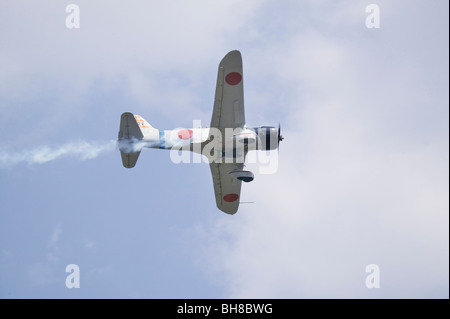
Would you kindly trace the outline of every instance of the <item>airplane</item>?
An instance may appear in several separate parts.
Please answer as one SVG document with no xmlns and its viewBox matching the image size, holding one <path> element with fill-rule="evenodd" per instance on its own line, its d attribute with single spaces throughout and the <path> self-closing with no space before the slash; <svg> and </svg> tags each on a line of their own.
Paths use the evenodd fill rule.
<svg viewBox="0 0 450 319">
<path fill-rule="evenodd" d="M 239 207 L 242 182 L 250 182 L 254 180 L 254 175 L 251 171 L 245 170 L 244 162 L 248 151 L 253 150 L 273 151 L 279 147 L 279 142 L 283 140 L 280 127 L 264 126 L 253 128 L 247 128 L 245 119 L 244 104 L 242 55 L 237 49 L 225 55 L 219 64 L 213 111 L 210 126 L 206 128 L 177 129 L 173 130 L 160 130 L 153 127 L 141 116 L 126 112 L 121 115 L 118 144 L 122 159 L 122 163 L 125 168 L 133 168 L 136 164 L 141 151 L 144 147 L 180 151 L 190 151 L 204 155 L 209 163 L 212 177 L 217 208 L 225 213 L 232 215 L 236 213 Z"/>
</svg>

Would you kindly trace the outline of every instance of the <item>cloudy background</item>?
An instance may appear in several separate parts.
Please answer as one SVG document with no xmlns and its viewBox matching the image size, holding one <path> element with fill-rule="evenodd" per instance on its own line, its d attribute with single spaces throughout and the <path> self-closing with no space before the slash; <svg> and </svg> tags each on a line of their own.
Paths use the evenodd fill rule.
<svg viewBox="0 0 450 319">
<path fill-rule="evenodd" d="M 449 75 L 449 22 L 447 1 L 274 1 L 266 0 L 200 1 L 49 1 L 0 0 L 0 298 L 449 298 Z M 247 166 L 255 172 L 255 182 L 243 186 L 242 200 L 255 203 L 242 204 L 237 214 L 229 217 L 216 208 L 208 164 L 173 164 L 165 151 L 143 150 L 135 169 L 123 169 L 119 153 L 111 141 L 117 137 L 121 112 L 129 111 L 140 115 L 160 130 L 192 126 L 192 119 L 210 124 L 218 62 L 228 51 L 239 49 L 243 55 L 247 125 L 282 125 L 283 134 L 277 174 L 261 174 L 255 164 Z M 66 29 L 66 6 L 75 2 L 81 9 L 80 29 Z M 371 3 L 380 5 L 380 29 L 366 28 L 366 6 Z M 68 289 L 65 285 L 67 264 L 80 266 L 80 289 Z M 380 289 L 368 289 L 365 284 L 368 264 L 377 264 L 380 270 Z"/>
</svg>

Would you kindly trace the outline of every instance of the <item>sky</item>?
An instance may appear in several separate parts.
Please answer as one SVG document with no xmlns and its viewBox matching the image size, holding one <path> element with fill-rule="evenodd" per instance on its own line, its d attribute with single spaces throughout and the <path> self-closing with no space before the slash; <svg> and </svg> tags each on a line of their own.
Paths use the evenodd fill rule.
<svg viewBox="0 0 450 319">
<path fill-rule="evenodd" d="M 449 298 L 449 3 L 443 0 L 430 1 L 288 0 L 96 1 L 0 0 L 0 298 Z M 242 186 L 242 204 L 236 215 L 226 215 L 216 208 L 212 180 L 207 163 L 172 163 L 168 151 L 150 149 L 142 151 L 135 169 L 124 169 L 115 144 L 122 112 L 138 113 L 157 129 L 192 127 L 194 121 L 210 125 L 218 63 L 227 52 L 240 49 L 243 59 L 246 121 L 249 127 L 280 124 L 285 139 L 280 146 L 276 171 L 268 175 L 253 163 L 246 166 L 256 174 L 254 182 Z M 80 28 L 67 28 L 67 5 L 76 4 L 80 10 Z M 67 264 L 79 266 L 80 288 L 67 288 Z M 368 4 L 379 5 L 380 28 L 367 28 Z M 368 288 L 367 279 L 378 275 L 379 287 Z M 365 271 L 368 265 L 377 265 L 378 272 Z"/>
</svg>

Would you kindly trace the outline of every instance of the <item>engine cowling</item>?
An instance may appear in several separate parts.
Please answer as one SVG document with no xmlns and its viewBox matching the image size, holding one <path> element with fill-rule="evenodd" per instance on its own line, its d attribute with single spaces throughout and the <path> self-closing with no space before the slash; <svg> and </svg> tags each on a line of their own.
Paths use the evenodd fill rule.
<svg viewBox="0 0 450 319">
<path fill-rule="evenodd" d="M 261 126 L 263 127 L 258 127 L 253 129 L 255 132 L 258 138 L 256 140 L 256 149 L 261 150 L 274 150 L 278 148 L 279 130 L 278 128 L 269 126 Z"/>
<path fill-rule="evenodd" d="M 250 182 L 254 180 L 254 175 L 251 171 L 239 170 L 234 170 L 228 173 L 239 180 L 246 182 Z"/>
</svg>

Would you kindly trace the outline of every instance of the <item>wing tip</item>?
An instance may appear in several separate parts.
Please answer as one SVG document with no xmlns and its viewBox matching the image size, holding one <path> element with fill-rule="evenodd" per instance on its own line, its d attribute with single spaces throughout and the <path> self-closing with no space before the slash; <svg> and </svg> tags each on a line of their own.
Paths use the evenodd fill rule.
<svg viewBox="0 0 450 319">
<path fill-rule="evenodd" d="M 240 205 L 222 205 L 218 203 L 217 204 L 217 208 L 221 211 L 229 215 L 233 215 L 237 213 L 239 206 Z"/>
<path fill-rule="evenodd" d="M 233 50 L 229 52 L 223 57 L 223 58 L 220 63 L 220 65 L 227 64 L 231 62 L 237 62 L 240 64 L 242 64 L 242 56 L 240 51 L 238 50 Z"/>
</svg>

